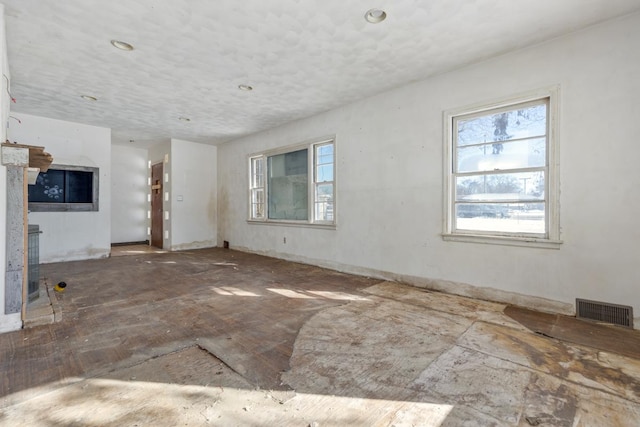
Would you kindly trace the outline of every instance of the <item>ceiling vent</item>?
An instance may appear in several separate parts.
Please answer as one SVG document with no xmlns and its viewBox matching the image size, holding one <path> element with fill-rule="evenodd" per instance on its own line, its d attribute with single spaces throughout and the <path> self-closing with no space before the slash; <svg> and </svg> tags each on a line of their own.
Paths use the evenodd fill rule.
<svg viewBox="0 0 640 427">
<path fill-rule="evenodd" d="M 607 323 L 627 327 L 633 329 L 633 310 L 631 306 L 627 306 L 582 299 L 576 298 L 576 318 Z"/>
</svg>

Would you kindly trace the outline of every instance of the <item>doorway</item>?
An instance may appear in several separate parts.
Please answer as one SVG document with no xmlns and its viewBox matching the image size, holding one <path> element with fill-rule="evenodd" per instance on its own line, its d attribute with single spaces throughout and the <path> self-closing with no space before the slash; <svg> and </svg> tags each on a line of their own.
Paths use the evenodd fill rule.
<svg viewBox="0 0 640 427">
<path fill-rule="evenodd" d="M 158 248 L 163 248 L 163 194 L 162 190 L 163 174 L 163 163 L 158 163 L 151 166 L 151 174 L 151 245 Z"/>
</svg>

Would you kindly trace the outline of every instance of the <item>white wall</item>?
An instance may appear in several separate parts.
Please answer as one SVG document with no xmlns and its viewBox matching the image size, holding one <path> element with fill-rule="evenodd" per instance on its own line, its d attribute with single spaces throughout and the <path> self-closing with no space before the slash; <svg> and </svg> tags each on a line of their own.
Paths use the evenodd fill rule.
<svg viewBox="0 0 640 427">
<path fill-rule="evenodd" d="M 214 146 L 173 139 L 171 139 L 171 167 L 170 178 L 172 191 L 170 196 L 171 204 L 171 250 L 178 250 L 211 247 L 215 247 L 217 243 L 217 148 Z"/>
<path fill-rule="evenodd" d="M 7 315 L 4 313 L 5 299 L 6 247 L 6 240 L 4 237 L 0 246 L 0 263 L 2 271 L 0 275 L 0 333 L 20 329 L 22 326 L 21 313 L 16 313 Z M 0 236 L 6 236 L 6 224 L 7 220 L 6 213 L 7 200 L 6 175 L 6 167 L 0 164 Z M 10 79 L 11 77 L 9 70 L 7 51 L 4 12 L 4 5 L 0 4 L 0 66 L 2 73 Z M 10 101 L 8 93 L 3 89 L 0 93 L 0 123 L 4 124 L 8 124 L 8 119 L 10 107 Z M 0 135 L 1 141 L 4 142 L 7 138 L 7 128 L 2 124 Z M 7 84 L 3 76 L 3 84 Z M 15 121 L 11 126 L 17 124 Z"/>
<path fill-rule="evenodd" d="M 147 179 L 148 175 L 147 158 L 147 150 L 139 148 L 120 145 L 112 145 L 111 154 L 111 164 L 112 168 L 111 181 L 111 243 L 139 242 L 147 240 L 147 211 L 149 207 L 147 196 L 149 190 Z"/>
<path fill-rule="evenodd" d="M 347 271 L 403 280 L 422 286 L 562 312 L 572 312 L 575 297 L 632 305 L 636 315 L 640 315 L 640 292 L 637 269 L 638 257 L 640 198 L 636 197 L 640 180 L 640 48 L 640 13 L 555 40 L 403 87 L 342 108 L 219 146 L 219 241 L 228 240 L 235 248 L 323 265 Z M 443 111 L 505 97 L 560 84 L 560 182 L 561 248 L 557 250 L 443 241 Z M 247 224 L 247 154 L 333 134 L 337 137 L 337 230 Z"/>
<path fill-rule="evenodd" d="M 99 167 L 99 212 L 31 212 L 28 219 L 31 224 L 39 224 L 42 232 L 40 236 L 40 263 L 46 263 L 64 261 L 107 257 L 110 253 L 111 233 L 110 229 L 111 205 L 111 129 L 63 121 L 12 112 L 12 116 L 19 118 L 22 124 L 9 128 L 8 136 L 11 141 L 45 147 L 45 151 L 53 155 L 53 164 L 95 167 Z"/>
<path fill-rule="evenodd" d="M 176 139 L 172 139 L 168 142 L 162 142 L 150 147 L 148 157 L 152 164 L 163 162 L 164 175 L 163 180 L 163 192 L 168 194 L 169 200 L 163 203 L 164 216 L 163 229 L 165 236 L 163 243 L 164 249 L 175 250 L 193 249 L 217 246 L 217 147 Z"/>
</svg>

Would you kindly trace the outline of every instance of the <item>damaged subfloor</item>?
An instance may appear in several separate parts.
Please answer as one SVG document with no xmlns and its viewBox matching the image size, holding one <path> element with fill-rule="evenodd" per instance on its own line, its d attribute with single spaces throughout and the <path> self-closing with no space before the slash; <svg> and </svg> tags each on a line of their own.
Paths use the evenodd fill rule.
<svg viewBox="0 0 640 427">
<path fill-rule="evenodd" d="M 638 332 L 537 313 L 499 304 L 443 294 L 222 248 L 174 253 L 140 253 L 100 260 L 41 265 L 41 273 L 48 283 L 67 282 L 65 293 L 54 294 L 57 322 L 0 335 L 0 425 L 61 426 L 403 426 L 635 426 L 640 425 L 640 357 Z"/>
</svg>

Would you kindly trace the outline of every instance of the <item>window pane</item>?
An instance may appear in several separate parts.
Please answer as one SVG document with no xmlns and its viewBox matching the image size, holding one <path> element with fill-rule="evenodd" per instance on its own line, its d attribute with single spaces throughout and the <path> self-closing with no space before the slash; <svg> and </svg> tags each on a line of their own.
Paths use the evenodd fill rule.
<svg viewBox="0 0 640 427">
<path fill-rule="evenodd" d="M 509 205 L 507 204 L 500 204 L 496 203 L 492 204 L 486 204 L 458 204 L 456 207 L 456 217 L 461 218 L 488 217 L 493 218 L 505 218 L 510 216 Z"/>
<path fill-rule="evenodd" d="M 329 183 L 330 184 L 320 184 L 316 186 L 316 201 L 333 201 L 333 184 Z"/>
<path fill-rule="evenodd" d="M 316 164 L 321 165 L 319 164 L 324 164 L 333 163 L 333 156 L 334 152 L 333 148 L 334 148 L 333 144 L 325 144 L 316 146 Z"/>
<path fill-rule="evenodd" d="M 50 169 L 46 172 L 40 172 L 37 177 L 35 185 L 28 185 L 28 201 L 31 202 L 58 203 L 64 203 L 65 171 L 61 170 Z"/>
<path fill-rule="evenodd" d="M 497 203 L 483 204 L 456 204 L 456 224 L 455 228 L 459 230 L 471 230 L 485 232 L 498 232 L 518 234 L 544 234 L 546 230 L 545 221 L 545 203 Z"/>
<path fill-rule="evenodd" d="M 260 158 L 255 158 L 251 160 L 251 166 L 252 170 L 251 172 L 252 176 L 252 180 L 251 187 L 253 188 L 264 187 L 264 174 L 263 170 L 264 160 L 261 156 Z"/>
<path fill-rule="evenodd" d="M 264 205 L 265 207 L 264 198 L 264 189 L 253 189 L 252 192 L 252 218 L 260 219 L 264 217 Z"/>
<path fill-rule="evenodd" d="M 314 198 L 315 204 L 314 221 L 334 221 L 334 206 L 333 202 L 334 192 L 334 186 L 332 181 L 334 180 L 334 146 L 331 142 L 331 144 L 316 145 L 315 158 L 315 193 Z"/>
<path fill-rule="evenodd" d="M 477 146 L 464 146 L 457 149 L 457 172 L 466 172 L 500 170 L 521 168 L 538 167 L 543 167 L 546 163 L 546 138 L 535 138 L 508 142 L 508 141 Z"/>
<path fill-rule="evenodd" d="M 68 203 L 92 203 L 93 189 L 93 173 L 84 171 L 66 171 L 66 189 L 65 201 Z"/>
<path fill-rule="evenodd" d="M 461 119 L 457 121 L 457 146 L 505 141 L 513 139 L 536 137 L 546 135 L 547 123 L 547 107 L 545 102 L 537 105 L 513 109 L 508 111 L 467 119 Z"/>
<path fill-rule="evenodd" d="M 534 172 L 503 174 L 491 174 L 456 177 L 455 181 L 456 187 L 456 201 L 486 201 L 491 202 L 527 200 L 528 201 L 543 201 L 545 197 L 545 182 L 543 170 Z"/>
<path fill-rule="evenodd" d="M 316 184 L 315 207 L 315 220 L 320 221 L 333 221 L 334 205 L 333 201 L 334 199 L 334 188 L 332 183 Z"/>
<path fill-rule="evenodd" d="M 268 208 L 268 218 L 273 219 L 308 220 L 308 149 L 268 157 L 269 187 Z"/>
<path fill-rule="evenodd" d="M 333 164 L 327 164 L 325 165 L 321 165 L 317 166 L 316 171 L 316 182 L 334 181 L 333 180 Z"/>
<path fill-rule="evenodd" d="M 316 185 L 315 204 L 315 221 L 333 221 L 333 212 L 334 188 L 332 183 L 328 184 L 325 183 Z"/>
<path fill-rule="evenodd" d="M 315 213 L 316 221 L 333 221 L 334 217 L 333 202 L 315 202 Z"/>
</svg>

